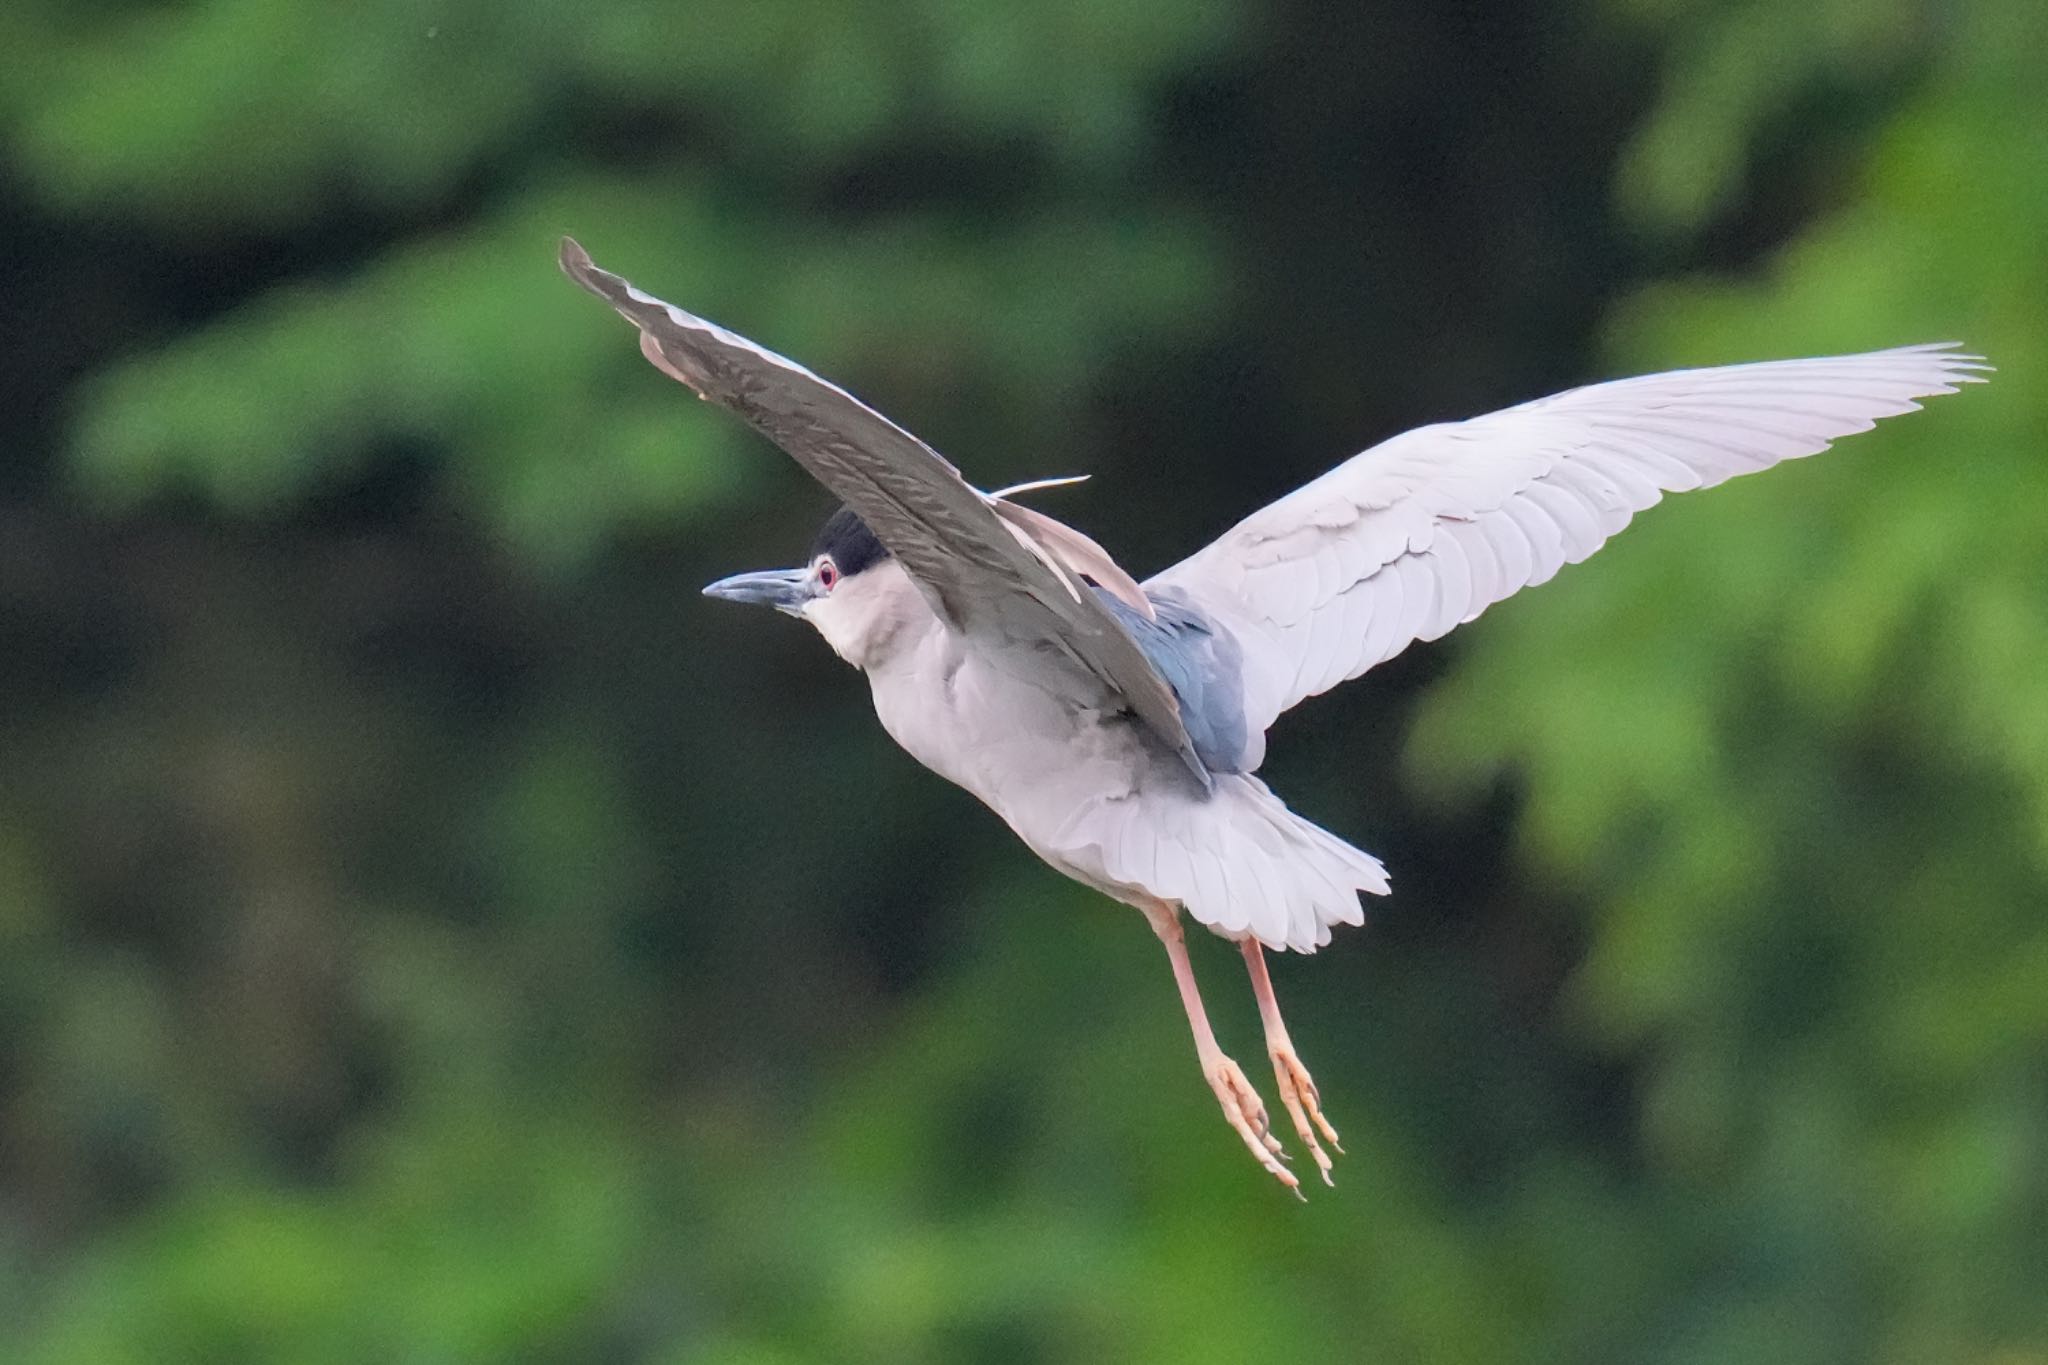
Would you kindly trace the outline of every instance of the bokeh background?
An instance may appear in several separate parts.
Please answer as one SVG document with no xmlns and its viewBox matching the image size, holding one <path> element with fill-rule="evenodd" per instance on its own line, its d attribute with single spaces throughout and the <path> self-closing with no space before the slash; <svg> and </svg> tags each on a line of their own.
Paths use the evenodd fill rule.
<svg viewBox="0 0 2048 1365">
<path fill-rule="evenodd" d="M 2048 15 L 2034 0 L 839 1 L 9 0 L 0 23 L 0 989 L 0 1359 L 27 1364 L 839 1361 L 2038 1362 L 2048 1349 Z M 928 436 L 983 484 L 1092 470 L 1047 504 L 1148 573 L 1373 439 L 1613 373 L 1959 337 L 1993 357 L 1999 377 L 1814 460 L 1657 509 L 1594 562 L 1284 719 L 1266 774 L 1306 814 L 1387 858 L 1397 894 L 1319 956 L 1276 962 L 1281 999 L 1348 1146 L 1336 1188 L 1297 1208 L 1246 1160 L 1200 1081 L 1163 957 L 1139 918 L 1046 872 L 991 816 L 892 748 L 858 680 L 797 624 L 699 599 L 711 577 L 798 560 L 830 504 L 784 458 L 644 365 L 623 325 L 555 271 L 562 232 L 645 285 L 808 361 Z M 1240 964 L 1206 936 L 1195 955 L 1225 1041 L 1270 1088 Z"/>
</svg>

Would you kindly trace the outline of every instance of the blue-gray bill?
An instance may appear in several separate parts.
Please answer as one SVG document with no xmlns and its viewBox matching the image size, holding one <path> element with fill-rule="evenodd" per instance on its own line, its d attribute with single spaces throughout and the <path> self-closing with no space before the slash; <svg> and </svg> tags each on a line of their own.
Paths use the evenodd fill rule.
<svg viewBox="0 0 2048 1365">
<path fill-rule="evenodd" d="M 707 585 L 702 591 L 705 596 L 769 606 L 791 615 L 801 615 L 803 606 L 813 596 L 808 569 L 794 568 L 736 574 Z"/>
</svg>

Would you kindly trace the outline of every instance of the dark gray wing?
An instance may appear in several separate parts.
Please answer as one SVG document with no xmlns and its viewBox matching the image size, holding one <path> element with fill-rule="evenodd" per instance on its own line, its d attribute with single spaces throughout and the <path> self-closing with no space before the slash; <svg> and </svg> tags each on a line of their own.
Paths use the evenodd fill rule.
<svg viewBox="0 0 2048 1365">
<path fill-rule="evenodd" d="M 641 291 L 619 276 L 596 267 L 579 243 L 563 239 L 560 262 L 569 278 L 607 302 L 641 332 L 641 350 L 652 363 L 705 398 L 731 409 L 772 440 L 860 516 L 905 568 L 943 620 L 962 632 L 1046 647 L 1124 700 L 1143 724 L 1207 784 L 1208 776 L 1193 748 L 1171 691 L 1125 630 L 1089 591 L 1075 592 L 1017 540 L 982 494 L 931 447 L 844 391 L 782 356 Z"/>
</svg>

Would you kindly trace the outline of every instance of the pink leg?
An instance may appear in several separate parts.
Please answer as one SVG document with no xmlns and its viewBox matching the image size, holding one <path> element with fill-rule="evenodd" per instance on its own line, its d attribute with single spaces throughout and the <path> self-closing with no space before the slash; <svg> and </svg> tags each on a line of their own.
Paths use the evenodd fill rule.
<svg viewBox="0 0 2048 1365">
<path fill-rule="evenodd" d="M 1153 929 L 1166 948 L 1194 1038 L 1199 1063 L 1227 1119 L 1260 1165 L 1300 1198 L 1299 1180 L 1278 1159 L 1282 1151 L 1280 1141 L 1272 1134 L 1264 1105 L 1237 1064 L 1221 1051 L 1206 1016 L 1187 952 L 1176 906 L 1162 902 L 1150 902 L 1141 906 Z"/>
<path fill-rule="evenodd" d="M 1336 1132 L 1321 1113 L 1317 1089 L 1290 1042 L 1268 974 L 1263 947 L 1256 938 L 1246 938 L 1241 944 L 1259 1007 L 1278 1089 L 1282 1102 L 1326 1183 L 1333 1185 L 1331 1160 L 1317 1139 L 1317 1130 L 1339 1153 L 1343 1152 Z"/>
</svg>

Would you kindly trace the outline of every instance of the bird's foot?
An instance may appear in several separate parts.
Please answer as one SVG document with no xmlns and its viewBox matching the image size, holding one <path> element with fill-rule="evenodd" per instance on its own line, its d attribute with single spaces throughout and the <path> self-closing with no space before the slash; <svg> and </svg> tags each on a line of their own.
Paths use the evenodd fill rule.
<svg viewBox="0 0 2048 1365">
<path fill-rule="evenodd" d="M 1297 1177 L 1281 1163 L 1284 1153 L 1279 1139 L 1272 1134 L 1265 1106 L 1241 1069 L 1232 1059 L 1219 1053 L 1204 1066 L 1204 1074 L 1217 1098 L 1227 1120 L 1262 1167 L 1298 1198 L 1303 1198 Z"/>
<path fill-rule="evenodd" d="M 1343 1151 L 1337 1133 L 1320 1110 L 1319 1093 L 1309 1073 L 1289 1043 L 1270 1050 L 1279 1096 L 1326 1185 L 1335 1185 L 1332 1176 L 1333 1162 L 1318 1139 L 1318 1135 L 1341 1155 Z"/>
</svg>

